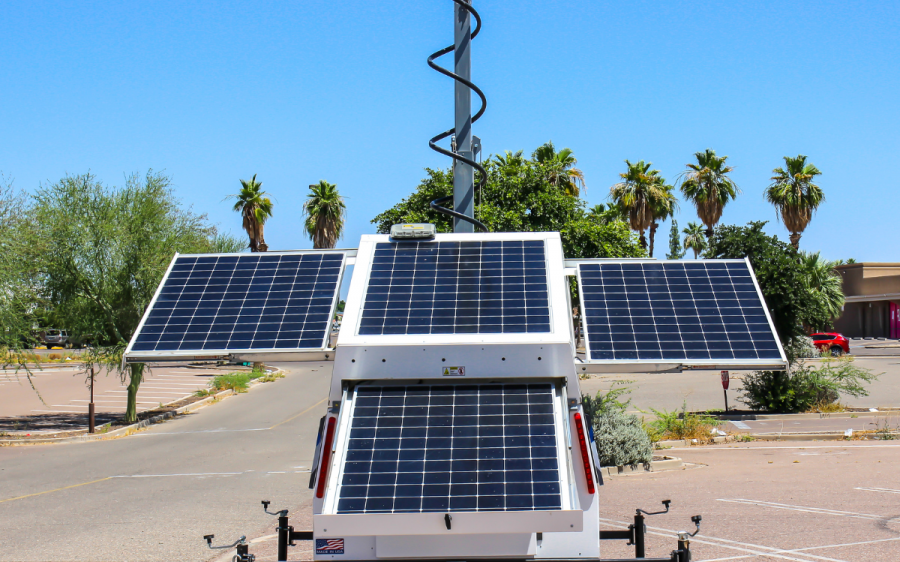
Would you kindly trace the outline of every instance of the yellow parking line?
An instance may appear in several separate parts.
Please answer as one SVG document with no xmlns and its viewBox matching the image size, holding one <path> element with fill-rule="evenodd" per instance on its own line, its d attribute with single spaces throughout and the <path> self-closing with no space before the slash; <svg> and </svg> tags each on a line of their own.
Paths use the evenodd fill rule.
<svg viewBox="0 0 900 562">
<path fill-rule="evenodd" d="M 315 408 L 320 406 L 322 404 L 327 401 L 327 397 L 321 400 L 315 404 L 297 414 L 274 425 L 269 428 L 270 430 L 275 428 L 292 420 L 310 411 Z"/>
<path fill-rule="evenodd" d="M 87 482 L 76 484 L 55 489 L 34 493 L 11 498 L 0 500 L 0 503 L 23 499 L 59 491 L 96 483 L 110 479 L 110 477 L 103 478 Z"/>
</svg>

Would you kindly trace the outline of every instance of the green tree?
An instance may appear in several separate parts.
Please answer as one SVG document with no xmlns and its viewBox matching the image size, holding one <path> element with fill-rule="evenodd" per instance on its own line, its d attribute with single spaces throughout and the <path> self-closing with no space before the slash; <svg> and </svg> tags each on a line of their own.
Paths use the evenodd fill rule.
<svg viewBox="0 0 900 562">
<path fill-rule="evenodd" d="M 514 153 L 510 151 L 505 151 L 504 155 L 495 155 L 494 158 L 499 166 L 518 166 L 524 163 L 525 159 L 523 156 L 523 151 L 519 150 Z"/>
<path fill-rule="evenodd" d="M 33 248 L 32 256 L 40 266 L 45 292 L 55 314 L 77 338 L 92 334 L 100 345 L 107 346 L 105 355 L 107 366 L 117 370 L 124 381 L 128 381 L 125 420 L 131 422 L 136 421 L 136 395 L 144 376 L 144 364 L 133 364 L 123 367 L 120 359 L 175 252 L 188 253 L 206 252 L 215 249 L 216 231 L 205 218 L 179 206 L 167 176 L 150 171 L 143 178 L 135 174 L 128 177 L 123 188 L 108 188 L 97 181 L 93 175 L 68 176 L 51 185 L 41 187 L 34 197 L 33 219 L 44 245 Z"/>
<path fill-rule="evenodd" d="M 601 224 L 608 224 L 612 222 L 618 221 L 627 223 L 629 219 L 627 211 L 617 204 L 605 204 L 601 203 L 593 206 L 588 210 L 587 215 L 590 219 Z"/>
<path fill-rule="evenodd" d="M 666 186 L 665 180 L 659 175 L 659 171 L 651 169 L 652 164 L 642 160 L 635 163 L 625 160 L 627 167 L 626 172 L 620 174 L 622 181 L 610 187 L 610 199 L 614 204 L 627 211 L 629 224 L 633 230 L 640 233 L 640 241 L 643 248 L 648 247 L 645 231 L 652 226 L 658 214 L 671 213 L 674 203 L 671 186 Z"/>
<path fill-rule="evenodd" d="M 673 218 L 670 230 L 669 241 L 669 252 L 666 256 L 667 259 L 673 260 L 682 259 L 685 254 L 685 250 L 682 248 L 680 234 L 677 221 Z"/>
<path fill-rule="evenodd" d="M 35 310 L 43 305 L 39 288 L 39 277 L 34 260 L 29 258 L 30 248 L 39 243 L 35 231 L 36 225 L 29 215 L 29 202 L 26 194 L 15 189 L 11 180 L 0 174 L 0 367 L 9 360 L 3 349 L 16 349 L 34 343 L 31 331 Z"/>
<path fill-rule="evenodd" d="M 264 225 L 273 214 L 273 205 L 271 200 L 267 197 L 268 193 L 262 190 L 262 183 L 256 181 L 256 173 L 250 180 L 240 180 L 242 187 L 240 193 L 227 196 L 236 199 L 233 210 L 241 213 L 243 220 L 242 228 L 248 233 L 250 252 L 262 252 L 267 251 L 268 247 L 264 240 Z"/>
<path fill-rule="evenodd" d="M 302 207 L 306 217 L 305 228 L 316 249 L 330 249 L 335 247 L 336 243 L 342 236 L 345 222 L 344 215 L 346 206 L 335 185 L 322 180 L 317 184 L 309 186 L 310 191 L 307 200 Z"/>
<path fill-rule="evenodd" d="M 807 156 L 799 155 L 795 158 L 784 156 L 785 168 L 777 168 L 773 170 L 772 184 L 766 190 L 766 200 L 775 206 L 786 228 L 791 232 L 790 240 L 795 249 L 799 249 L 799 243 L 802 233 L 810 222 L 814 213 L 825 199 L 823 191 L 817 184 L 813 183 L 814 177 L 822 174 L 815 165 L 807 162 Z"/>
<path fill-rule="evenodd" d="M 804 276 L 803 286 L 812 295 L 817 307 L 806 311 L 801 320 L 803 324 L 812 330 L 821 331 L 829 327 L 834 318 L 840 316 L 845 300 L 842 285 L 842 279 L 835 269 L 840 262 L 826 260 L 820 257 L 820 252 L 812 253 L 800 252 L 800 260 Z"/>
<path fill-rule="evenodd" d="M 659 197 L 653 200 L 651 204 L 652 221 L 649 230 L 649 255 L 652 259 L 654 255 L 655 235 L 660 222 L 672 217 L 678 208 L 677 199 L 673 193 L 674 187 L 666 184 L 664 179 L 660 177 L 660 190 Z"/>
<path fill-rule="evenodd" d="M 567 195 L 546 179 L 544 166 L 533 160 L 524 160 L 505 165 L 493 158 L 485 160 L 488 181 L 477 197 L 475 216 L 494 232 L 560 231 L 566 257 L 574 258 L 613 257 L 642 257 L 646 254 L 625 224 L 619 221 L 603 224 L 591 219 L 585 209 L 585 202 L 578 198 Z M 428 175 L 411 195 L 373 219 L 379 233 L 388 233 L 393 224 L 412 222 L 434 223 L 439 232 L 452 232 L 452 218 L 431 210 L 429 201 L 452 194 L 452 175 L 449 170 L 425 169 Z"/>
<path fill-rule="evenodd" d="M 532 155 L 534 161 L 540 164 L 545 171 L 545 177 L 550 184 L 560 188 L 568 195 L 579 198 L 581 189 L 586 189 L 583 171 L 574 167 L 577 163 L 572 150 L 566 147 L 557 152 L 551 140 L 543 145 L 537 148 Z M 516 155 L 521 157 L 522 151 L 518 151 Z"/>
<path fill-rule="evenodd" d="M 683 245 L 685 251 L 689 249 L 693 250 L 694 258 L 697 259 L 700 253 L 706 249 L 708 244 L 707 240 L 704 236 L 704 231 L 701 224 L 693 222 L 689 222 L 687 227 L 682 231 L 685 235 Z"/>
<path fill-rule="evenodd" d="M 740 192 L 739 188 L 728 175 L 734 168 L 726 165 L 727 156 L 717 156 L 714 150 L 706 148 L 705 152 L 695 152 L 696 164 L 692 163 L 687 164 L 687 170 L 680 175 L 682 179 L 681 190 L 686 199 L 695 205 L 699 218 L 707 227 L 706 234 L 709 239 L 713 236 L 714 228 L 721 218 L 725 206 L 730 200 L 734 200 Z"/>
<path fill-rule="evenodd" d="M 751 222 L 746 227 L 724 226 L 717 228 L 706 253 L 708 258 L 735 259 L 749 258 L 773 322 L 781 340 L 785 347 L 796 337 L 803 334 L 801 323 L 818 307 L 818 303 L 805 285 L 805 274 L 797 252 L 792 246 L 764 233 L 763 228 L 766 222 Z"/>
<path fill-rule="evenodd" d="M 212 253 L 239 253 L 248 247 L 243 241 L 243 240 L 230 234 L 223 234 L 215 233 L 211 235 L 209 242 L 210 246 L 208 251 Z"/>
</svg>

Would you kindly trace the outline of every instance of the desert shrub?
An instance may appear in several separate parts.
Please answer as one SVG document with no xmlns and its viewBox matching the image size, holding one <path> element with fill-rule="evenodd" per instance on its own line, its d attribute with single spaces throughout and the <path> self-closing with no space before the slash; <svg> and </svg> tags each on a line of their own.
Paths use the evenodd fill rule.
<svg viewBox="0 0 900 562">
<path fill-rule="evenodd" d="M 813 405 L 806 413 L 838 413 L 846 411 L 848 409 L 847 405 L 837 401 L 823 400 Z"/>
<path fill-rule="evenodd" d="M 615 381 L 607 392 L 598 391 L 595 397 L 586 394 L 582 395 L 582 403 L 585 414 L 589 420 L 594 419 L 606 411 L 613 410 L 624 412 L 631 403 L 630 398 L 622 402 L 620 398 L 626 396 L 633 391 L 627 386 L 634 381 Z"/>
<path fill-rule="evenodd" d="M 758 371 L 744 377 L 742 395 L 739 400 L 754 410 L 789 413 L 807 411 L 816 407 L 823 408 L 838 401 L 841 395 L 860 397 L 869 395 L 863 384 L 877 380 L 878 376 L 871 371 L 854 365 L 852 358 L 825 359 L 819 367 L 815 368 L 801 361 L 794 362 L 788 371 Z"/>
<path fill-rule="evenodd" d="M 48 359 L 53 360 L 58 360 L 62 359 L 62 355 L 57 353 L 52 353 L 48 354 Z"/>
<path fill-rule="evenodd" d="M 593 428 L 601 466 L 613 466 L 636 465 L 640 463 L 649 463 L 652 459 L 652 445 L 639 417 L 625 412 L 631 400 L 621 401 L 621 397 L 632 392 L 627 386 L 629 381 L 617 381 L 607 393 L 598 392 L 596 396 L 582 395 L 582 402 L 585 413 Z"/>
<path fill-rule="evenodd" d="M 785 348 L 785 353 L 789 361 L 794 361 L 798 359 L 819 358 L 822 354 L 820 350 L 814 345 L 812 339 L 806 336 L 795 336 Z"/>
<path fill-rule="evenodd" d="M 719 426 L 719 421 L 712 416 L 692 413 L 686 411 L 686 402 L 680 410 L 669 411 L 650 409 L 657 418 L 646 425 L 647 433 L 653 442 L 669 439 L 695 439 L 701 442 L 709 441 L 713 436 L 713 431 Z"/>
<path fill-rule="evenodd" d="M 652 444 L 648 435 L 644 429 L 641 420 L 638 416 L 614 409 L 610 409 L 598 416 L 594 422 L 594 432 L 600 458 L 600 466 L 613 466 L 636 465 L 640 463 L 649 463 L 652 459 Z"/>
</svg>

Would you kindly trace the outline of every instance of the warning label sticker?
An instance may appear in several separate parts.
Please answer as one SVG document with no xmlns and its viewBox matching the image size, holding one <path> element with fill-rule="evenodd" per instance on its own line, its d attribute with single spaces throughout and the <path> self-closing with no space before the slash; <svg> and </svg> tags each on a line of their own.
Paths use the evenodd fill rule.
<svg viewBox="0 0 900 562">
<path fill-rule="evenodd" d="M 451 367 L 442 367 L 442 376 L 465 376 L 465 366 L 453 366 Z"/>
</svg>

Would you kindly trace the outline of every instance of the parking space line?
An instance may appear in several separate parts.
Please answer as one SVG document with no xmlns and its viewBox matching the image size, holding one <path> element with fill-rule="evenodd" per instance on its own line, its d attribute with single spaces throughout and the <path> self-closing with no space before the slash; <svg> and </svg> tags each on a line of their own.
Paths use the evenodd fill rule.
<svg viewBox="0 0 900 562">
<path fill-rule="evenodd" d="M 171 391 L 173 392 L 165 391 L 154 390 L 153 391 L 159 394 L 175 394 L 182 395 L 186 393 L 179 391 Z M 126 393 L 126 395 L 128 391 L 124 390 L 121 391 L 117 390 L 111 390 L 109 391 L 104 391 L 107 393 Z"/>
<path fill-rule="evenodd" d="M 223 429 L 201 430 L 174 432 L 144 432 L 135 435 L 143 436 L 174 435 L 188 434 L 207 433 L 234 432 L 265 431 L 271 430 L 269 428 L 247 428 L 243 429 Z"/>
<path fill-rule="evenodd" d="M 746 558 L 753 556 L 764 556 L 797 562 L 810 562 L 810 559 L 821 560 L 827 562 L 849 562 L 842 560 L 804 553 L 795 553 L 789 550 L 735 541 L 702 535 L 690 539 L 693 542 L 734 550 L 750 554 L 746 556 L 742 556 L 721 558 L 716 560 L 726 560 Z M 677 532 L 669 529 L 648 526 L 648 534 L 673 538 L 677 536 Z M 601 522 L 623 525 L 628 523 L 609 519 L 600 518 Z M 805 558 L 797 558 L 788 555 L 795 554 Z"/>
<path fill-rule="evenodd" d="M 282 421 L 277 423 L 269 428 L 267 429 L 274 429 L 310 411 L 319 406 L 327 401 L 327 397 L 326 397 L 295 415 L 288 418 Z"/>
<path fill-rule="evenodd" d="M 110 477 L 106 477 L 91 481 L 45 491 L 0 500 L 1 503 L 18 500 L 50 493 L 64 490 L 87 485 L 96 483 L 110 479 Z"/>
<path fill-rule="evenodd" d="M 716 501 L 752 505 L 779 509 L 783 509 L 810 513 L 831 515 L 872 520 L 883 520 L 887 518 L 877 515 L 851 512 L 804 506 L 800 506 L 771 502 L 741 499 L 720 499 Z"/>
<path fill-rule="evenodd" d="M 900 494 L 900 490 L 894 489 L 883 488 L 865 487 L 857 487 L 853 489 L 867 491 L 881 492 Z"/>
<path fill-rule="evenodd" d="M 146 478 L 169 477 L 190 477 L 213 476 L 221 476 L 242 475 L 248 471 L 242 472 L 231 472 L 209 473 L 188 473 L 166 474 L 151 474 L 143 475 L 139 474 L 131 475 L 119 475 L 108 477 L 111 478 Z"/>
<path fill-rule="evenodd" d="M 892 538 L 869 540 L 871 541 L 864 541 L 849 543 L 825 545 L 826 546 L 805 547 L 791 550 L 791 552 L 796 552 L 799 554 L 803 554 L 799 551 L 831 548 L 835 548 L 871 544 L 900 540 L 900 537 L 892 537 Z"/>
<path fill-rule="evenodd" d="M 198 386 L 198 383 L 190 382 L 179 382 L 165 383 L 159 382 L 155 384 L 170 386 Z M 154 383 L 145 383 L 141 385 L 142 389 L 145 385 L 154 386 Z M 205 384 L 201 386 L 206 386 Z"/>
<path fill-rule="evenodd" d="M 120 400 L 94 400 L 95 404 L 99 402 L 112 402 L 115 404 L 120 404 L 123 402 Z M 134 404 L 158 404 L 158 402 L 148 402 L 145 400 L 139 400 Z M 72 400 L 72 402 L 90 402 L 90 400 Z M 104 408 L 107 406 L 103 406 Z"/>
</svg>

